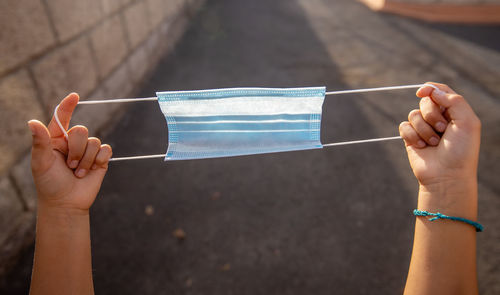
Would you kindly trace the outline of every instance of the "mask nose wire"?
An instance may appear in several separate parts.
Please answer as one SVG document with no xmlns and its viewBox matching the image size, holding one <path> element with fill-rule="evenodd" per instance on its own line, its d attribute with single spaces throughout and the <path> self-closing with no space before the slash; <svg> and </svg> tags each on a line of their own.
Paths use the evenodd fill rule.
<svg viewBox="0 0 500 295">
<path fill-rule="evenodd" d="M 437 86 L 430 84 L 415 84 L 411 85 L 393 86 L 370 88 L 324 92 L 326 95 L 334 95 L 359 93 L 394 90 L 416 88 L 427 86 L 431 87 L 436 90 L 440 90 Z M 147 97 L 143 98 L 125 98 L 119 99 L 97 100 L 79 101 L 78 105 L 91 104 L 123 103 L 134 102 L 153 101 L 157 101 L 158 97 Z M 380 138 L 361 140 L 342 142 L 324 144 L 323 147 L 327 147 L 363 143 L 401 139 L 400 136 L 390 137 Z M 156 154 L 152 155 L 147 155 L 124 157 L 111 158 L 110 161 L 116 161 L 142 159 L 159 158 L 165 157 L 165 154 Z M 58 104 L 55 108 L 54 113 L 54 117 L 58 126 L 63 133 L 66 140 L 68 140 L 68 134 L 66 130 L 62 125 L 58 117 L 58 110 L 60 105 Z"/>
</svg>

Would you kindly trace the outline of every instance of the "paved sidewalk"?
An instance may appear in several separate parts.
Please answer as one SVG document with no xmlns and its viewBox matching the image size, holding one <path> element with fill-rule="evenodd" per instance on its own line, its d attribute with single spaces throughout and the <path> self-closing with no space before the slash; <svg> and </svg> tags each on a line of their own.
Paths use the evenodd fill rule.
<svg viewBox="0 0 500 295">
<path fill-rule="evenodd" d="M 158 160 L 113 163 L 98 199 L 91 211 L 94 277 L 96 293 L 112 294 L 402 294 L 410 257 L 414 220 L 411 212 L 416 204 L 417 184 L 409 168 L 402 142 L 394 141 L 317 150 L 219 159 L 162 163 Z M 480 220 L 487 230 L 478 236 L 480 294 L 500 294 L 500 222 L 497 217 L 500 210 L 500 185 L 497 180 L 500 170 L 495 164 L 500 158 L 499 96 L 500 92 L 500 54 L 497 50 L 465 40 L 429 25 L 389 15 L 374 13 L 361 4 L 350 0 L 249 1 L 228 0 L 207 2 L 174 52 L 162 62 L 139 95 L 150 96 L 157 90 L 174 90 L 245 86 L 291 87 L 326 85 L 328 90 L 421 83 L 430 80 L 447 82 L 470 100 L 483 121 L 483 138 L 480 168 Z M 322 134 L 322 143 L 398 135 L 397 126 L 418 103 L 413 90 L 329 97 L 325 101 Z M 165 152 L 167 139 L 165 121 L 156 104 L 134 105 L 104 140 L 112 144 L 116 156 Z M 0 289 L 1 294 L 25 294 L 32 256 L 29 251 L 10 277 L 10 292 Z M 186 236 L 182 241 L 172 234 L 177 229 L 182 229 Z"/>
</svg>

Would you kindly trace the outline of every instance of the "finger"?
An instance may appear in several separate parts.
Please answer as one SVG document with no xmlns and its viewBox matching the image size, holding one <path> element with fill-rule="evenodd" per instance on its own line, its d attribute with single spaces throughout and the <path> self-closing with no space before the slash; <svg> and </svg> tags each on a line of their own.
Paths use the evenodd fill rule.
<svg viewBox="0 0 500 295">
<path fill-rule="evenodd" d="M 68 144 L 67 140 L 63 137 L 52 137 L 51 140 L 51 142 L 53 149 L 60 151 L 62 154 L 66 156 L 68 153 Z"/>
<path fill-rule="evenodd" d="M 462 96 L 457 94 L 452 94 L 446 93 L 439 91 L 433 91 L 431 97 L 437 104 L 445 107 L 451 120 L 468 122 L 471 121 L 478 120 L 474 112 L 470 106 Z"/>
<path fill-rule="evenodd" d="M 408 119 L 410 123 L 419 136 L 421 138 L 428 144 L 434 146 L 438 145 L 440 137 L 436 133 L 433 129 L 423 118 L 420 110 L 414 110 L 409 113 Z"/>
<path fill-rule="evenodd" d="M 105 145 L 101 145 L 100 149 L 95 159 L 95 163 L 92 169 L 97 169 L 98 167 L 107 168 L 108 162 L 112 155 L 112 149 L 110 145 L 104 144 Z"/>
<path fill-rule="evenodd" d="M 425 121 L 432 126 L 436 131 L 440 132 L 444 132 L 448 123 L 443 115 L 439 106 L 429 97 L 423 97 L 420 101 L 420 111 Z"/>
<path fill-rule="evenodd" d="M 68 129 L 72 114 L 79 100 L 79 97 L 77 93 L 71 93 L 63 99 L 59 105 L 57 112 L 58 117 L 64 129 L 66 130 Z M 59 137 L 65 135 L 57 123 L 53 116 L 48 126 L 48 129 L 50 133 L 51 137 Z"/>
<path fill-rule="evenodd" d="M 400 134 L 404 141 L 406 146 L 414 146 L 418 148 L 422 148 L 426 146 L 426 144 L 419 136 L 408 121 L 407 121 L 400 123 L 399 130 Z"/>
<path fill-rule="evenodd" d="M 79 125 L 72 127 L 68 132 L 68 151 L 67 164 L 69 168 L 74 169 L 78 167 L 79 163 L 83 156 L 87 145 L 88 137 L 88 131 L 86 127 Z"/>
<path fill-rule="evenodd" d="M 417 90 L 416 95 L 421 98 L 426 96 L 430 96 L 432 92 L 436 90 L 440 90 L 447 93 L 456 93 L 448 86 L 449 85 L 432 82 L 426 82 L 422 87 Z"/>
<path fill-rule="evenodd" d="M 100 140 L 98 138 L 92 137 L 90 138 L 88 138 L 88 139 L 85 151 L 83 156 L 79 163 L 78 167 L 75 171 L 75 176 L 79 177 L 80 178 L 84 177 L 88 172 L 94 163 L 96 156 L 99 151 L 101 144 Z"/>
<path fill-rule="evenodd" d="M 448 122 L 452 121 L 451 120 L 451 118 L 449 114 L 448 110 L 445 110 L 443 113 L 443 115 Z"/>
<path fill-rule="evenodd" d="M 44 124 L 39 121 L 35 120 L 28 121 L 28 125 L 32 133 L 32 157 L 31 164 L 33 173 L 37 174 L 45 172 L 52 164 L 55 158 L 52 152 L 52 149 L 49 131 Z"/>
</svg>

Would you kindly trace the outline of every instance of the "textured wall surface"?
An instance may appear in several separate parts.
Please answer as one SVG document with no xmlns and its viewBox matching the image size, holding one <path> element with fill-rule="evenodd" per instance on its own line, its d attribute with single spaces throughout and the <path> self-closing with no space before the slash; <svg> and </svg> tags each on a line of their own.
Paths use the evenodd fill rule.
<svg viewBox="0 0 500 295">
<path fill-rule="evenodd" d="M 202 0 L 99 0 L 77 1 L 55 0 L 0 1 L 0 95 L 0 197 L 0 276 L 6 271 L 21 249 L 33 239 L 36 199 L 30 171 L 29 154 L 31 139 L 26 123 L 29 119 L 36 118 L 47 122 L 58 101 L 71 91 L 78 92 L 83 100 L 90 98 L 113 98 L 133 95 L 134 89 L 142 82 L 159 59 L 167 53 L 182 33 L 191 15 L 201 4 Z M 106 105 L 102 107 L 78 108 L 73 122 L 88 125 L 91 134 L 98 132 L 119 109 L 118 105 Z"/>
</svg>

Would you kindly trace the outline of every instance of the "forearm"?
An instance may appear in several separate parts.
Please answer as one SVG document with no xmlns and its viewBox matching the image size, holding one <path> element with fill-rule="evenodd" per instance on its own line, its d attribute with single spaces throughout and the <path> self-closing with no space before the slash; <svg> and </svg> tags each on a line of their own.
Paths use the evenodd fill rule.
<svg viewBox="0 0 500 295">
<path fill-rule="evenodd" d="M 39 204 L 37 215 L 37 221 L 34 263 L 30 294 L 93 294 L 93 287 L 91 263 L 90 236 L 89 216 L 88 212 L 72 209 L 48 208 L 42 204 Z"/>
<path fill-rule="evenodd" d="M 418 217 L 416 221 L 414 243 L 409 273 L 405 289 L 405 294 L 477 294 L 476 259 L 476 233 L 475 228 L 463 222 L 441 219 L 431 222 L 425 217 Z M 444 182 L 425 187 L 421 185 L 419 193 L 418 209 L 434 213 L 439 212 L 446 215 L 462 217 L 471 220 L 477 220 L 477 183 L 475 179 L 470 179 L 458 182 Z"/>
</svg>

